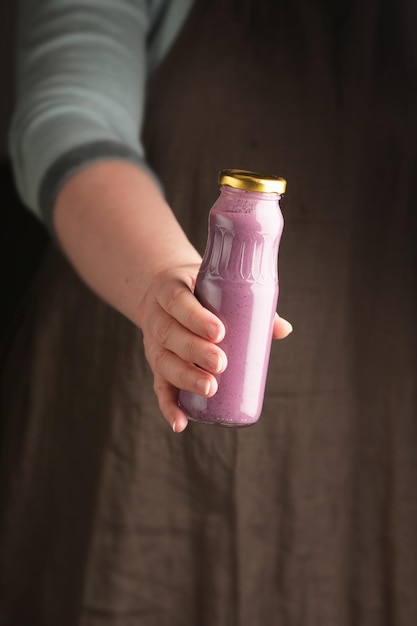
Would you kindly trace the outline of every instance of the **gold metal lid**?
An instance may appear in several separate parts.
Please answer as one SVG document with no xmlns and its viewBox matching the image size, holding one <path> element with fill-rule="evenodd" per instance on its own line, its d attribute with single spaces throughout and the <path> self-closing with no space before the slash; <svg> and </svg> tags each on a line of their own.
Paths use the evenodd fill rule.
<svg viewBox="0 0 417 626">
<path fill-rule="evenodd" d="M 220 185 L 227 185 L 239 189 L 259 192 L 284 194 L 286 189 L 286 180 L 275 176 L 269 176 L 244 170 L 234 169 L 228 169 L 220 172 L 218 181 Z"/>
</svg>

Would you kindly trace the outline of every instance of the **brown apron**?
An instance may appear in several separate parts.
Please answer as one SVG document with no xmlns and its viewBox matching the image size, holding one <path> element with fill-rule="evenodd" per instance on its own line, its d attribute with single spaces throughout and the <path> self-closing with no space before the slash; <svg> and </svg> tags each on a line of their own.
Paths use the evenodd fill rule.
<svg viewBox="0 0 417 626">
<path fill-rule="evenodd" d="M 203 252 L 209 207 L 217 195 L 217 172 L 226 167 L 253 169 L 286 177 L 289 189 L 282 206 L 286 222 L 280 254 L 280 312 L 294 323 L 294 335 L 273 347 L 263 414 L 258 425 L 244 431 L 190 424 L 184 434 L 175 437 L 159 414 L 139 331 L 91 294 L 56 250 L 51 248 L 32 287 L 3 381 L 4 434 L 1 452 L 0 625 L 7 626 L 409 626 L 417 624 L 417 465 L 415 208 L 417 185 L 417 75 L 414 3 L 381 1 L 332 3 L 325 0 L 278 2 L 277 16 L 269 16 L 263 0 L 252 16 L 249 2 L 197 2 L 175 45 L 150 84 L 145 136 L 149 160 L 165 186 L 167 197 L 192 241 Z"/>
</svg>

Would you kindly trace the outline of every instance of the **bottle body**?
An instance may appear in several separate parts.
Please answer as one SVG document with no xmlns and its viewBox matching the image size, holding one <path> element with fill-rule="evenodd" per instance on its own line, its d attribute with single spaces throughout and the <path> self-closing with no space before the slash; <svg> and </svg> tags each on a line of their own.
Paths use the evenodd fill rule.
<svg viewBox="0 0 417 626">
<path fill-rule="evenodd" d="M 257 421 L 261 413 L 271 346 L 273 323 L 278 297 L 278 278 L 277 265 L 278 249 L 283 227 L 283 220 L 279 205 L 279 194 L 236 189 L 225 185 L 221 187 L 220 197 L 210 211 L 208 239 L 203 261 L 196 282 L 195 295 L 204 306 L 216 314 L 225 325 L 226 335 L 220 345 L 227 355 L 228 365 L 225 371 L 217 376 L 218 390 L 214 396 L 207 398 L 185 391 L 180 391 L 179 404 L 191 419 L 231 426 L 249 425 Z"/>
</svg>

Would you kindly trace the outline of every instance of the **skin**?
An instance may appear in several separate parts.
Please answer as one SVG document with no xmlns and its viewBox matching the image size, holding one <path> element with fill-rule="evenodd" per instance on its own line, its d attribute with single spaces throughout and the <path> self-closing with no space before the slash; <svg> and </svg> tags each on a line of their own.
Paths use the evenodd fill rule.
<svg viewBox="0 0 417 626">
<path fill-rule="evenodd" d="M 193 294 L 194 284 L 202 258 L 188 240 L 153 179 L 137 165 L 119 160 L 109 160 L 87 166 L 72 176 L 62 187 L 57 197 L 53 214 L 54 229 L 63 250 L 77 272 L 95 293 L 125 316 L 142 330 L 146 357 L 154 376 L 154 388 L 162 414 L 175 432 L 183 432 L 189 420 L 177 404 L 178 389 L 183 389 L 209 397 L 217 391 L 216 379 L 211 373 L 221 373 L 227 366 L 226 355 L 216 344 L 222 340 L 225 330 L 221 321 L 197 301 Z M 284 338 L 293 330 L 290 323 L 276 315 L 273 334 L 275 338 Z"/>
</svg>

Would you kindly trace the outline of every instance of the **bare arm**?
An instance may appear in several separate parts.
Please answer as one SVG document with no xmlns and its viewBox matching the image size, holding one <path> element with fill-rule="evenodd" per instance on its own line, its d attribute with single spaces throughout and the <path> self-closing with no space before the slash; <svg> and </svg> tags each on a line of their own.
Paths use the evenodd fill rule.
<svg viewBox="0 0 417 626">
<path fill-rule="evenodd" d="M 227 365 L 226 354 L 215 344 L 224 337 L 224 326 L 218 318 L 200 305 L 192 293 L 201 258 L 188 240 L 156 185 L 146 172 L 134 165 L 123 161 L 106 161 L 88 167 L 74 175 L 64 186 L 58 196 L 54 212 L 54 225 L 59 240 L 65 252 L 84 281 L 101 297 L 142 329 L 146 355 L 154 375 L 154 386 L 161 411 L 175 432 L 181 432 L 187 426 L 187 418 L 177 404 L 177 389 L 181 388 L 206 396 L 213 395 L 217 389 L 216 378 L 210 374 L 223 371 Z M 291 330 L 289 323 L 276 316 L 274 337 L 285 337 Z"/>
<path fill-rule="evenodd" d="M 134 164 L 121 161 L 105 161 L 85 168 L 70 178 L 59 193 L 54 210 L 54 227 L 63 249 L 82 278 L 95 292 L 134 323 L 142 328 L 146 354 L 155 377 L 155 387 L 161 410 L 165 418 L 178 433 L 186 427 L 188 420 L 176 404 L 177 386 L 209 397 L 217 390 L 216 379 L 207 371 L 220 372 L 226 367 L 226 355 L 212 342 L 220 341 L 224 334 L 224 327 L 218 318 L 201 306 L 192 294 L 195 278 L 202 258 L 188 240 L 160 192 L 149 175 Z M 204 368 L 207 373 L 196 367 L 194 363 Z"/>
</svg>

